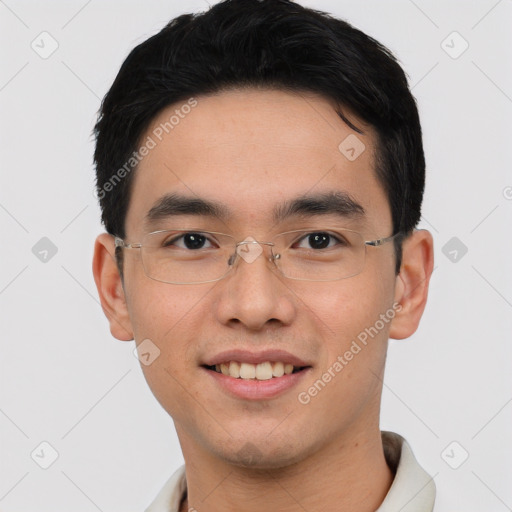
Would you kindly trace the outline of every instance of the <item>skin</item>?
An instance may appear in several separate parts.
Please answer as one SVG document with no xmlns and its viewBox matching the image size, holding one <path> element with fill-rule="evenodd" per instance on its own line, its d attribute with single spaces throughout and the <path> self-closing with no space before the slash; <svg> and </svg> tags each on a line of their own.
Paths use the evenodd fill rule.
<svg viewBox="0 0 512 512">
<path fill-rule="evenodd" d="M 188 495 L 180 510 L 217 511 L 261 511 L 271 503 L 274 510 L 289 511 L 350 510 L 356 512 L 373 512 L 384 499 L 394 478 L 384 458 L 379 425 L 380 400 L 388 337 L 403 339 L 414 333 L 424 310 L 433 263 L 433 242 L 429 232 L 419 229 L 404 242 L 401 272 L 396 276 L 393 243 L 368 248 L 364 269 L 359 275 L 335 282 L 304 282 L 287 279 L 271 271 L 271 264 L 262 257 L 249 265 L 240 259 L 235 270 L 218 282 L 179 286 L 155 281 L 144 275 L 139 249 L 124 251 L 124 284 L 115 263 L 113 237 L 104 233 L 96 239 L 93 269 L 98 292 L 113 335 L 122 341 L 151 339 L 162 353 L 150 366 L 141 365 L 146 379 L 157 399 L 173 419 L 185 459 Z M 249 235 L 264 242 L 275 234 L 311 223 L 319 224 L 339 223 L 361 232 L 366 240 L 392 235 L 391 213 L 386 195 L 374 171 L 375 134 L 349 111 L 344 111 L 365 133 L 357 136 L 367 149 L 352 163 L 337 149 L 341 141 L 354 132 L 338 117 L 331 103 L 320 96 L 269 90 L 245 89 L 198 97 L 198 105 L 143 159 L 135 173 L 126 223 L 126 241 L 139 243 L 147 229 L 143 221 L 147 212 L 165 192 L 220 201 L 232 212 L 227 219 L 184 216 L 164 221 L 153 229 L 175 226 L 205 225 L 204 229 L 232 233 L 239 242 Z M 259 350 L 279 347 L 311 363 L 312 368 L 299 386 L 270 400 L 251 402 L 233 398 L 217 387 L 199 366 L 204 358 L 232 348 Z M 270 216 L 275 205 L 309 192 L 345 191 L 365 208 L 364 219 L 341 219 L 334 215 L 290 219 L 276 226 Z M 389 309 L 398 302 L 402 309 L 343 370 L 305 406 L 297 400 L 297 394 L 308 389 L 346 351 L 360 332 L 374 324 Z M 181 105 L 174 105 L 159 113 L 143 139 Z M 250 442 L 253 458 L 246 457 Z"/>
</svg>

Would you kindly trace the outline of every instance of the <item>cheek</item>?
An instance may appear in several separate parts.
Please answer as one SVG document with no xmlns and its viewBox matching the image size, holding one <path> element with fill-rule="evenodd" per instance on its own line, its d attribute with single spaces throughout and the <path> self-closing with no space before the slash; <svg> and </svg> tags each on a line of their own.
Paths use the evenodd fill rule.
<svg viewBox="0 0 512 512">
<path fill-rule="evenodd" d="M 202 322 L 207 322 L 204 305 L 209 295 L 207 288 L 172 285 L 149 280 L 142 277 L 140 281 L 132 281 L 133 287 L 138 293 L 129 295 L 129 310 L 135 338 L 138 344 L 145 343 L 157 356 L 147 365 L 141 357 L 141 367 L 148 385 L 159 402 L 172 416 L 178 418 L 190 415 L 185 400 L 176 398 L 182 396 L 190 398 L 194 391 L 189 387 L 190 371 L 196 364 L 193 348 L 194 336 Z M 184 393 L 185 388 L 188 392 Z"/>
<path fill-rule="evenodd" d="M 311 310 L 317 332 L 321 333 L 321 341 L 325 355 L 310 382 L 311 387 L 301 390 L 304 394 L 300 396 L 304 402 L 310 400 L 307 407 L 325 419 L 326 431 L 332 436 L 341 428 L 346 428 L 350 419 L 365 415 L 360 413 L 366 409 L 370 411 L 377 410 L 381 387 L 381 374 L 385 363 L 388 333 L 392 315 L 388 314 L 385 321 L 381 320 L 381 314 L 386 314 L 392 303 L 392 286 L 376 286 L 372 279 L 357 276 L 345 281 L 341 281 L 335 286 L 323 286 L 317 289 L 315 296 L 311 295 L 307 302 Z"/>
<path fill-rule="evenodd" d="M 306 311 L 310 311 L 319 331 L 330 339 L 333 339 L 337 348 L 342 348 L 344 344 L 357 337 L 359 333 L 374 325 L 381 313 L 385 313 L 392 305 L 394 292 L 393 285 L 394 280 L 390 278 L 384 281 L 383 277 L 379 277 L 369 273 L 367 275 L 363 273 L 348 279 L 336 282 L 322 283 L 314 283 L 315 287 L 309 282 L 309 288 L 298 289 L 296 294 L 306 307 Z"/>
<path fill-rule="evenodd" d="M 196 286 L 176 285 L 159 282 L 149 278 L 145 275 L 141 261 L 135 257 L 131 260 L 126 262 L 125 275 L 127 305 L 136 342 L 139 342 L 147 338 L 152 340 L 159 345 L 169 344 L 169 338 L 174 338 L 173 334 L 180 331 L 202 306 L 202 299 L 207 296 L 211 285 Z"/>
<path fill-rule="evenodd" d="M 368 273 L 325 286 L 319 287 L 307 301 L 315 319 L 317 333 L 321 333 L 325 356 L 318 371 L 317 378 L 331 382 L 326 386 L 330 389 L 323 396 L 327 403 L 331 400 L 344 402 L 343 407 L 356 407 L 365 400 L 364 396 L 369 397 L 378 392 L 380 382 L 377 376 L 381 374 L 385 363 L 389 328 L 394 315 L 392 278 L 386 281 Z"/>
</svg>

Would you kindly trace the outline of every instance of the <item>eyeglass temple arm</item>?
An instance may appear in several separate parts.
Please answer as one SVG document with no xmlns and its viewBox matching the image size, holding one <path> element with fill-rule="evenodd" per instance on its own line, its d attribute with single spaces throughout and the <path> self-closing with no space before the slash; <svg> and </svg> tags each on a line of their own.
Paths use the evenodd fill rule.
<svg viewBox="0 0 512 512">
<path fill-rule="evenodd" d="M 378 239 L 369 241 L 365 241 L 365 245 L 368 245 L 376 247 L 380 246 L 392 240 L 402 234 L 399 232 L 391 236 Z"/>
<path fill-rule="evenodd" d="M 118 237 L 115 237 L 115 247 L 118 248 L 118 247 L 130 249 L 131 248 L 141 248 L 141 244 L 128 244 L 122 239 Z"/>
</svg>

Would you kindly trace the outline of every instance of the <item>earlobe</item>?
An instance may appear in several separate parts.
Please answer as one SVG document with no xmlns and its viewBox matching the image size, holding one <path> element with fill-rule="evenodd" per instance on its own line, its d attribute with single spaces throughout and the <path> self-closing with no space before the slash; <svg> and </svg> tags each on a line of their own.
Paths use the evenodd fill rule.
<svg viewBox="0 0 512 512">
<path fill-rule="evenodd" d="M 396 315 L 391 324 L 389 336 L 394 339 L 403 339 L 412 335 L 417 329 L 427 301 L 429 283 L 433 269 L 433 237 L 427 230 L 416 230 L 403 242 L 402 261 L 400 272 L 396 278 L 395 293 L 395 302 L 401 304 L 401 309 Z"/>
<path fill-rule="evenodd" d="M 95 243 L 93 262 L 93 273 L 102 308 L 110 324 L 110 330 L 112 335 L 116 338 L 123 341 L 129 341 L 133 340 L 133 333 L 125 298 L 125 294 L 115 258 L 115 251 L 114 240 L 111 235 L 105 233 L 98 236 Z"/>
</svg>

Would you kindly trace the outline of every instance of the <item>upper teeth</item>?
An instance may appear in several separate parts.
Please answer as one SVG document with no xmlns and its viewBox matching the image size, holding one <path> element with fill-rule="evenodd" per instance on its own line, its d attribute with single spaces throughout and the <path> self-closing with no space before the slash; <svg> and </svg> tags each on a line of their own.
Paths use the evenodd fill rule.
<svg viewBox="0 0 512 512">
<path fill-rule="evenodd" d="M 215 370 L 225 375 L 228 375 L 234 378 L 268 380 L 274 377 L 280 377 L 286 374 L 291 374 L 294 368 L 292 364 L 280 362 L 265 362 L 257 364 L 245 363 L 241 363 L 234 361 L 227 362 L 215 365 Z"/>
</svg>

